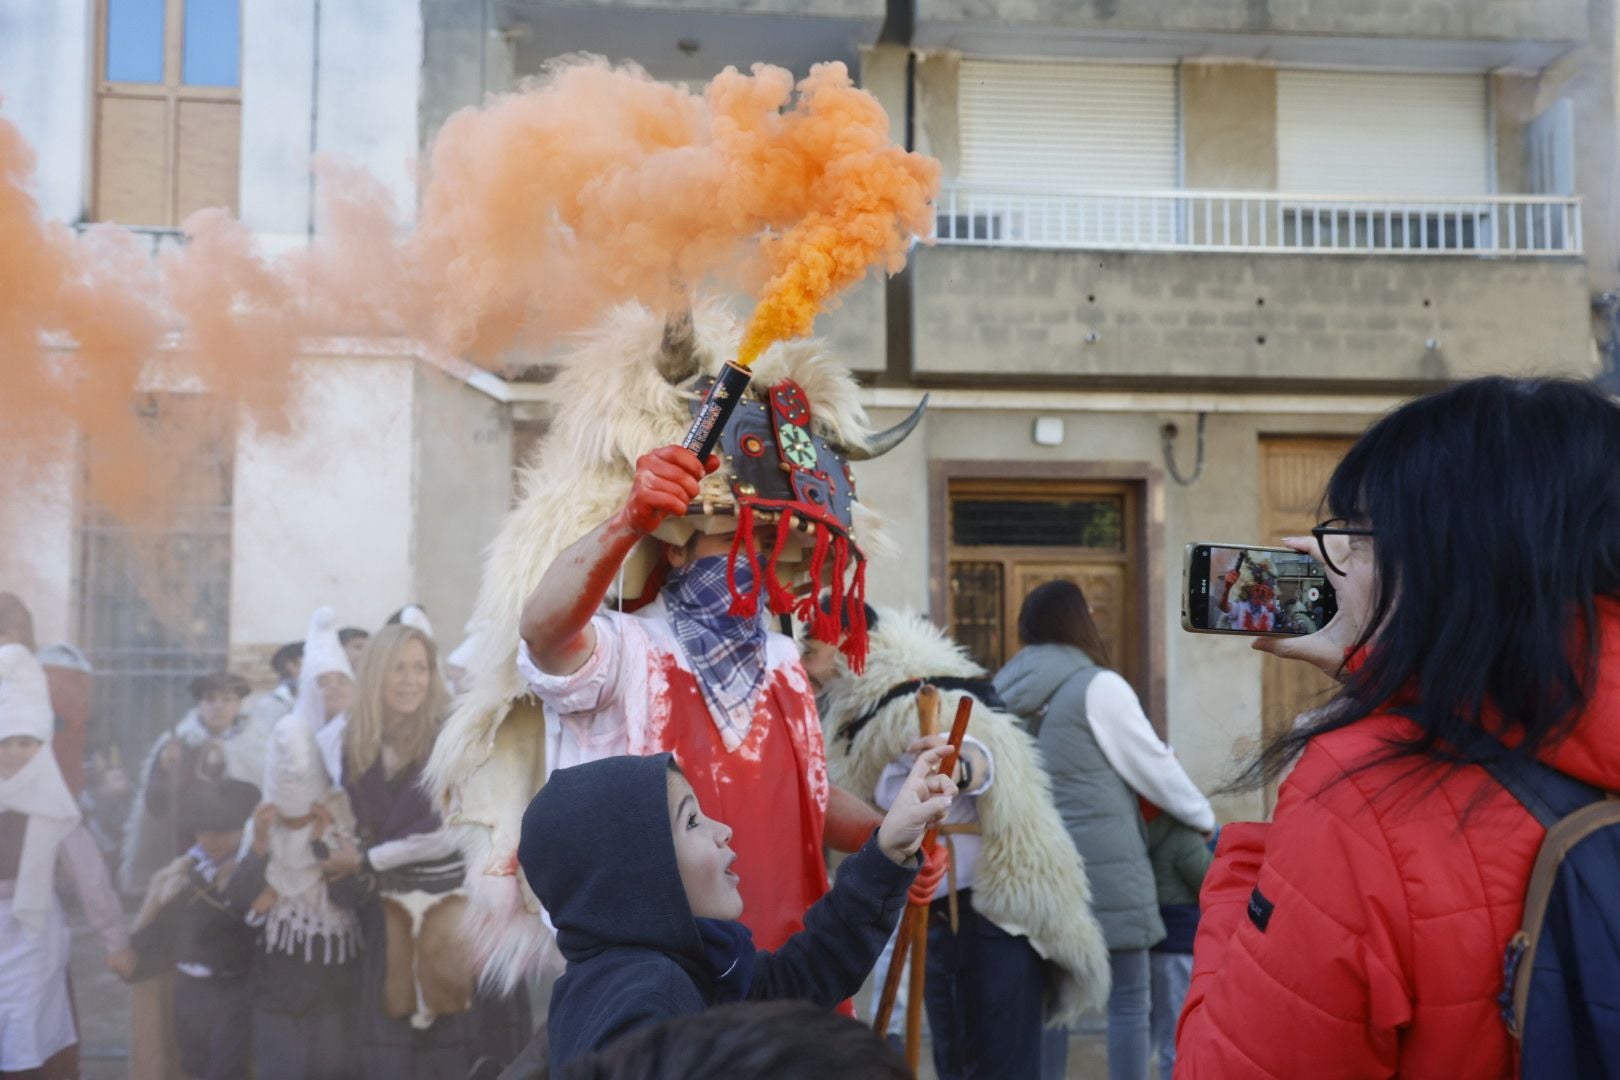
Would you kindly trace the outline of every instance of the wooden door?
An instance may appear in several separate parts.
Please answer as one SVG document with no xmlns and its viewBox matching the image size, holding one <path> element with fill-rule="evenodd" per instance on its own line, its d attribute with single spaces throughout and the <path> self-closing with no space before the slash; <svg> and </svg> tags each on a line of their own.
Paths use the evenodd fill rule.
<svg viewBox="0 0 1620 1080">
<path fill-rule="evenodd" d="M 987 670 L 995 671 L 1018 650 L 1017 620 L 1025 597 L 1039 585 L 1058 578 L 1076 582 L 1084 592 L 1113 667 L 1140 689 L 1143 675 L 1139 491 L 1129 483 L 1031 479 L 963 480 L 949 484 L 947 624 L 952 634 Z"/>
<path fill-rule="evenodd" d="M 1355 440 L 1343 437 L 1262 437 L 1260 463 L 1261 512 L 1260 517 L 1260 541 L 1269 546 L 1281 546 L 1281 537 L 1306 534 L 1327 513 L 1318 509 L 1330 475 Z M 1337 683 L 1308 665 L 1267 656 L 1262 659 L 1262 733 L 1267 739 L 1290 726 L 1298 715 L 1327 701 Z M 1268 806 L 1275 793 L 1268 793 Z"/>
</svg>

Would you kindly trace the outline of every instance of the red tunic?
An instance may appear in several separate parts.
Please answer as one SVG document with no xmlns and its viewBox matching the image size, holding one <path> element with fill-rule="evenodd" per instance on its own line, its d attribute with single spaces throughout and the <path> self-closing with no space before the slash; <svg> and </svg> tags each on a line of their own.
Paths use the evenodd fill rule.
<svg viewBox="0 0 1620 1080">
<path fill-rule="evenodd" d="M 726 752 L 695 677 L 667 656 L 661 659 L 670 702 L 669 719 L 653 734 L 658 749 L 672 751 L 693 787 L 705 815 L 731 827 L 744 909 L 742 917 L 760 948 L 775 949 L 803 927 L 802 914 L 826 892 L 826 870 L 822 849 L 825 803 L 810 790 L 809 777 L 818 763 L 824 772 L 823 749 L 813 701 L 793 692 L 781 671 L 772 676 L 747 738 L 734 752 Z"/>
<path fill-rule="evenodd" d="M 546 676 L 520 649 L 519 669 L 547 708 L 547 770 L 621 754 L 673 753 L 692 785 L 705 814 L 731 827 L 745 908 L 742 917 L 760 948 L 777 949 L 802 926 L 803 913 L 828 890 L 822 847 L 828 788 L 821 729 L 812 690 L 792 639 L 773 633 L 768 637 L 766 682 L 754 703 L 746 737 L 729 751 L 659 603 L 632 615 L 606 614 L 596 616 L 597 650 L 580 670 L 568 676 Z"/>
</svg>

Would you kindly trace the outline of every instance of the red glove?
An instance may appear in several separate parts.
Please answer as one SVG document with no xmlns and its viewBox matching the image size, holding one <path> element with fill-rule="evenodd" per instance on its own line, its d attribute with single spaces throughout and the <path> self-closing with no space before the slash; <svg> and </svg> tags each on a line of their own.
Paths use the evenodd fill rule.
<svg viewBox="0 0 1620 1080">
<path fill-rule="evenodd" d="M 650 534 L 668 518 L 685 515 L 691 502 L 698 495 L 700 481 L 719 466 L 718 458 L 712 455 L 702 463 L 690 450 L 674 445 L 658 448 L 638 458 L 631 492 L 624 508 L 625 519 L 632 528 L 644 534 Z"/>
<path fill-rule="evenodd" d="M 945 879 L 949 864 L 949 848 L 944 843 L 936 843 L 933 851 L 926 856 L 924 863 L 908 892 L 908 904 L 915 906 L 926 906 L 934 899 L 934 895 L 940 883 Z"/>
</svg>

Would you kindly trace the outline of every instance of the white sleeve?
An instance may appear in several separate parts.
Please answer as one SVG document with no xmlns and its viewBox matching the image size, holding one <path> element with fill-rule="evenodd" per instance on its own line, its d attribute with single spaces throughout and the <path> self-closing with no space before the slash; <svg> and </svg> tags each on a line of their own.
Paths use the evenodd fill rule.
<svg viewBox="0 0 1620 1080">
<path fill-rule="evenodd" d="M 458 849 L 451 831 L 443 828 L 432 832 L 415 834 L 373 846 L 367 850 L 368 859 L 373 869 L 380 872 L 391 870 L 401 866 L 441 860 L 458 853 Z"/>
<path fill-rule="evenodd" d="M 892 806 L 915 761 L 915 755 L 904 753 L 901 757 L 885 766 L 877 782 L 873 796 L 874 804 L 886 811 Z M 964 736 L 963 745 L 972 745 L 981 752 L 988 766 L 984 776 L 973 777 L 976 782 L 972 790 L 959 792 L 959 796 L 974 797 L 982 795 L 990 788 L 994 779 L 994 757 L 983 743 L 972 736 Z"/>
<path fill-rule="evenodd" d="M 548 709 L 562 715 L 596 713 L 618 698 L 621 683 L 620 670 L 624 653 L 622 628 L 617 613 L 599 612 L 590 620 L 595 632 L 595 646 L 591 655 L 581 667 L 571 674 L 558 676 L 545 673 L 536 666 L 525 641 L 519 640 L 517 662 L 520 674 Z"/>
<path fill-rule="evenodd" d="M 1158 738 L 1129 684 L 1117 673 L 1106 671 L 1094 677 L 1086 692 L 1086 713 L 1094 736 L 1109 765 L 1141 796 L 1184 824 L 1203 832 L 1213 831 L 1216 823 L 1211 804 L 1184 771 L 1171 749 Z"/>
</svg>

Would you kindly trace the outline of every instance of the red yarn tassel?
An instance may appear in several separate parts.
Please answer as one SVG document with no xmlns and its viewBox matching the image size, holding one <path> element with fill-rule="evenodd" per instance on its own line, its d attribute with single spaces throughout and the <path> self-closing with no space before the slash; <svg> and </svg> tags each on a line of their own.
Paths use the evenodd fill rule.
<svg viewBox="0 0 1620 1080">
<path fill-rule="evenodd" d="M 811 629 L 812 636 L 823 640 L 819 630 L 821 626 L 819 600 L 826 560 L 830 544 L 830 536 L 826 527 L 819 524 L 815 524 L 816 540 L 808 572 L 809 591 L 799 602 L 796 612 L 798 619 Z"/>
<path fill-rule="evenodd" d="M 728 612 L 734 616 L 749 618 L 757 615 L 761 583 L 758 571 L 758 559 L 754 539 L 755 514 L 752 504 L 744 504 L 738 507 L 738 527 L 733 539 L 727 563 L 727 583 L 732 599 Z M 746 594 L 741 592 L 736 580 L 736 564 L 739 553 L 747 558 L 756 571 L 752 585 Z"/>
<path fill-rule="evenodd" d="M 833 569 L 830 584 L 830 594 L 825 607 L 818 606 L 818 612 L 822 619 L 817 637 L 829 643 L 836 643 L 841 639 L 843 628 L 841 624 L 845 598 L 845 581 L 848 569 L 849 543 L 847 536 L 839 535 L 832 539 Z"/>
<path fill-rule="evenodd" d="M 841 648 L 852 672 L 857 675 L 863 672 L 869 648 L 869 629 L 866 622 L 866 573 L 867 565 L 865 559 L 857 557 L 853 581 L 847 600 L 846 624 L 848 631 Z"/>
<path fill-rule="evenodd" d="M 793 511 L 783 509 L 777 525 L 777 533 L 768 564 L 764 572 L 767 601 L 771 611 L 779 615 L 792 613 L 797 600 L 780 580 L 779 565 L 786 546 L 793 523 Z"/>
</svg>

